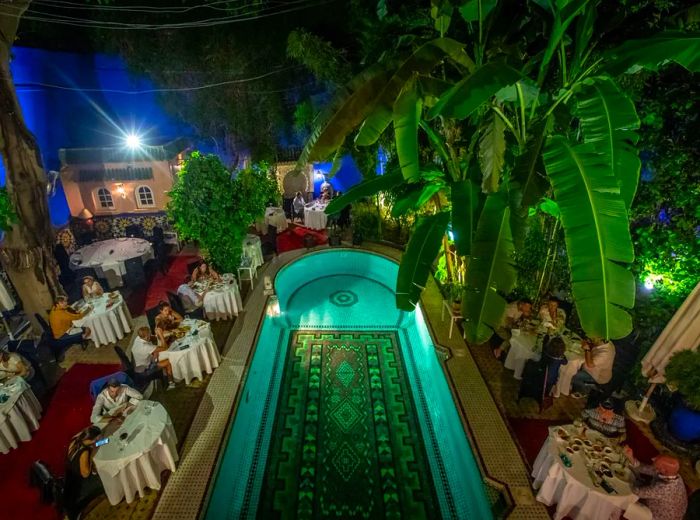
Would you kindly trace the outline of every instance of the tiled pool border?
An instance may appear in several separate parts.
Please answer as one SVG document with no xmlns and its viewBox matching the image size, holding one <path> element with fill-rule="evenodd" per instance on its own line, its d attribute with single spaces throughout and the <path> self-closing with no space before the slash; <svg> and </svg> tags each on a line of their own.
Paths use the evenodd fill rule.
<svg viewBox="0 0 700 520">
<path fill-rule="evenodd" d="M 153 517 L 159 520 L 194 520 L 203 515 L 208 498 L 209 488 L 217 469 L 217 462 L 240 396 L 240 392 L 252 355 L 264 314 L 267 298 L 263 293 L 263 284 L 259 283 L 247 298 L 244 312 L 237 321 L 224 347 L 221 365 L 213 374 L 183 445 L 179 467 L 170 477 L 162 492 Z M 448 338 L 449 322 L 441 322 L 442 298 L 432 277 L 421 299 L 427 324 L 434 342 L 442 350 L 447 350 L 450 355 L 442 364 L 462 421 L 487 484 L 492 488 L 501 488 L 505 494 L 510 519 L 544 519 L 549 517 L 544 506 L 535 501 L 530 485 L 528 470 L 515 444 L 505 421 L 463 340 L 458 334 Z M 266 274 L 274 278 L 279 269 L 309 252 L 305 250 L 297 250 L 280 255 L 261 269 L 259 279 Z M 401 251 L 377 244 L 368 244 L 364 249 L 395 261 L 399 259 Z M 329 247 L 313 248 L 312 253 L 330 249 Z M 230 396 L 235 392 L 233 401 Z"/>
</svg>

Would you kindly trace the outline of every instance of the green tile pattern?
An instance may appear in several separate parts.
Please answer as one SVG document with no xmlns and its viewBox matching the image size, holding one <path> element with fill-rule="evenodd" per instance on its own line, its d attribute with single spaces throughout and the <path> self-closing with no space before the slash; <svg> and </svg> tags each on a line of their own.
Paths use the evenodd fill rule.
<svg viewBox="0 0 700 520">
<path fill-rule="evenodd" d="M 396 336 L 393 332 L 337 332 L 325 331 L 296 331 L 291 338 L 258 514 L 259 518 L 319 519 L 324 518 L 439 518 L 440 514 L 426 455 Z"/>
</svg>

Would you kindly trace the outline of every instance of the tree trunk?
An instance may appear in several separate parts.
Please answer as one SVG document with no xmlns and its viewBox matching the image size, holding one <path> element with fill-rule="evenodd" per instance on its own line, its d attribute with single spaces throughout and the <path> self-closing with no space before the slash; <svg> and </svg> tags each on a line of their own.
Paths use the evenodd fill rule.
<svg viewBox="0 0 700 520">
<path fill-rule="evenodd" d="M 34 323 L 34 313 L 44 314 L 51 306 L 56 295 L 62 292 L 58 282 L 56 265 L 53 255 L 53 231 L 50 221 L 46 191 L 46 178 L 35 139 L 24 122 L 12 79 L 9 64 L 12 43 L 15 38 L 20 16 L 28 7 L 30 0 L 0 3 L 0 149 L 6 172 L 6 187 L 18 220 L 6 233 L 0 251 L 0 259 L 19 295 L 27 315 Z"/>
</svg>

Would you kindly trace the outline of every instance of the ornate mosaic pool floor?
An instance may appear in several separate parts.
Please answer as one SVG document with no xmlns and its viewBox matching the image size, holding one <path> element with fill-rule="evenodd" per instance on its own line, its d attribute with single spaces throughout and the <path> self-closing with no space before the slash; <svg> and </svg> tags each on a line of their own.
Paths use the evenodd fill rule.
<svg viewBox="0 0 700 520">
<path fill-rule="evenodd" d="M 292 336 L 287 357 L 258 514 L 258 518 L 412 518 L 439 518 L 440 514 L 425 451 L 396 336 L 393 332 L 358 332 L 296 331 Z"/>
</svg>

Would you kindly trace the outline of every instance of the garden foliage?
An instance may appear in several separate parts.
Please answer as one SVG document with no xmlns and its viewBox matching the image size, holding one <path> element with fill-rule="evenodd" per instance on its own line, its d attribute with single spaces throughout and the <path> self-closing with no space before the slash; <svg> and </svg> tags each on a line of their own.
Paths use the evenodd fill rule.
<svg viewBox="0 0 700 520">
<path fill-rule="evenodd" d="M 242 243 L 251 224 L 264 215 L 265 209 L 269 204 L 278 202 L 279 196 L 278 186 L 267 165 L 262 163 L 232 173 L 226 169 L 217 156 L 194 152 L 184 165 L 170 194 L 171 200 L 167 209 L 169 217 L 182 239 L 197 241 L 204 255 L 219 271 L 235 273 L 240 263 Z"/>
</svg>

